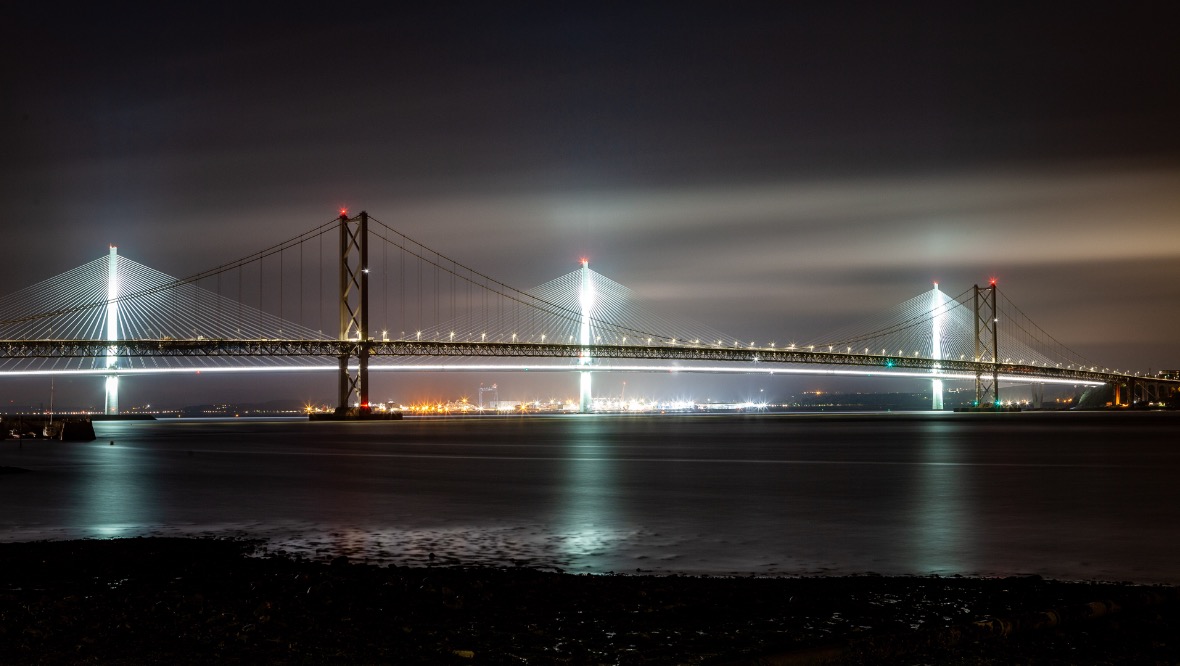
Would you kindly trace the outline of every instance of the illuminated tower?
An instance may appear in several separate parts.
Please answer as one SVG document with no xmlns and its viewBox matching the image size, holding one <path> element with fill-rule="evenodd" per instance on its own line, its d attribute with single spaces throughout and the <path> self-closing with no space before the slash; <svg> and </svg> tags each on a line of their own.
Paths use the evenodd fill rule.
<svg viewBox="0 0 1180 666">
<path fill-rule="evenodd" d="M 369 331 L 368 304 L 369 269 L 368 264 L 368 215 L 364 210 L 357 217 L 349 218 L 345 208 L 340 214 L 339 311 L 339 341 L 356 342 L 338 357 L 338 414 L 346 414 L 354 395 L 358 415 L 371 414 L 368 364 L 372 344 Z M 358 362 L 355 376 L 350 369 L 349 362 L 354 356 Z"/>
<path fill-rule="evenodd" d="M 937 281 L 932 292 L 932 305 L 931 310 L 934 314 L 933 319 L 931 358 L 936 361 L 944 360 L 941 342 L 944 320 L 946 312 L 944 296 L 940 290 Z M 932 381 L 932 410 L 944 410 L 943 391 L 943 380 L 935 377 Z M 933 373 L 940 374 L 940 364 L 935 364 Z"/>
<path fill-rule="evenodd" d="M 1000 407 L 1001 403 L 998 390 L 998 335 L 997 331 L 998 319 L 996 312 L 996 282 L 993 278 L 987 287 L 981 288 L 976 284 L 974 288 L 974 321 L 976 377 L 976 392 L 975 405 L 980 408 L 988 405 L 989 393 L 991 406 Z M 986 375 L 983 364 L 990 364 L 991 370 L 989 379 Z"/>
<path fill-rule="evenodd" d="M 117 269 L 117 247 L 111 244 L 109 252 L 106 321 L 106 340 L 110 343 L 115 343 L 118 339 L 118 303 L 119 285 Z M 106 376 L 105 399 L 105 414 L 114 415 L 119 413 L 118 398 L 118 380 L 117 371 L 118 365 L 117 344 L 110 344 L 107 348 L 106 362 L 105 367 L 111 372 Z"/>
<path fill-rule="evenodd" d="M 590 331 L 590 314 L 593 304 L 594 295 L 588 267 L 588 260 L 583 257 L 582 262 L 580 295 L 581 317 L 579 343 L 582 347 L 579 357 L 579 366 L 589 366 L 591 362 L 589 346 L 591 342 Z M 590 412 L 592 407 L 591 373 L 588 369 L 580 371 L 580 389 L 579 412 L 584 413 Z"/>
</svg>

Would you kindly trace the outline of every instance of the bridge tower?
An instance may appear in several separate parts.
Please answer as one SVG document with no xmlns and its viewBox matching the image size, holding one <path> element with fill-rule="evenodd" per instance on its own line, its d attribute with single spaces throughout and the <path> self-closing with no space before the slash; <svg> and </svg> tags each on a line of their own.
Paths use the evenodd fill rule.
<svg viewBox="0 0 1180 666">
<path fill-rule="evenodd" d="M 339 275 L 340 296 L 339 309 L 339 340 L 355 342 L 339 358 L 339 377 L 337 414 L 346 414 L 354 395 L 358 404 L 358 414 L 370 413 L 370 407 L 368 362 L 371 348 L 368 319 L 368 214 L 363 211 L 357 216 L 349 219 L 344 211 L 340 217 L 340 252 Z M 358 360 L 355 375 L 349 366 L 353 356 Z"/>
<path fill-rule="evenodd" d="M 974 284 L 974 313 L 975 363 L 992 363 L 990 378 L 980 365 L 976 367 L 976 388 L 975 405 L 981 407 L 988 405 L 1000 406 L 1000 398 L 998 388 L 998 339 L 997 332 L 998 320 L 996 310 L 996 284 L 994 279 L 984 289 Z"/>
<path fill-rule="evenodd" d="M 582 258 L 581 281 L 579 299 L 581 307 L 581 317 L 579 337 L 579 343 L 582 347 L 577 365 L 587 367 L 591 364 L 591 355 L 588 347 L 591 343 L 590 316 L 594 299 L 594 295 L 588 267 L 588 259 Z M 579 411 L 586 414 L 592 410 L 591 372 L 587 368 L 580 372 L 580 390 Z"/>
<path fill-rule="evenodd" d="M 117 247 L 112 244 L 109 249 L 107 285 L 106 328 L 106 339 L 109 343 L 105 360 L 105 368 L 109 371 L 105 379 L 105 398 L 104 413 L 108 415 L 115 415 L 119 413 L 118 392 L 119 387 L 117 346 L 118 336 L 118 316 L 119 312 L 117 299 L 119 295 L 119 288 Z"/>
<path fill-rule="evenodd" d="M 939 290 L 939 285 L 935 281 L 932 293 L 932 312 L 934 312 L 933 321 L 931 358 L 936 361 L 943 360 L 942 341 L 942 334 L 946 311 L 944 294 Z M 944 410 L 943 380 L 935 377 L 932 381 L 932 410 Z M 934 374 L 940 374 L 940 366 L 936 364 Z"/>
</svg>

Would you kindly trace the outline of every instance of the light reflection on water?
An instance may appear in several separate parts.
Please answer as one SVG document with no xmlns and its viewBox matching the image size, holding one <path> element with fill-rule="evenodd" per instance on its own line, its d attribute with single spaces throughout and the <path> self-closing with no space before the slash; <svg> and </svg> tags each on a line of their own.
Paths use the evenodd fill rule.
<svg viewBox="0 0 1180 666">
<path fill-rule="evenodd" d="M 914 504 L 914 548 L 917 571 L 941 574 L 969 573 L 975 568 L 971 562 L 969 537 L 973 530 L 969 505 L 972 490 L 960 464 L 962 443 L 955 440 L 950 426 L 944 421 L 921 422 L 917 444 L 920 451 L 922 464 L 918 467 L 917 498 Z"/>
<path fill-rule="evenodd" d="M 573 422 L 570 442 L 567 446 L 570 454 L 566 461 L 565 479 L 561 486 L 561 518 L 557 532 L 561 539 L 561 549 L 575 567 L 584 566 L 611 549 L 618 536 L 610 527 L 617 511 L 613 501 L 615 477 L 614 462 L 609 433 L 604 426 L 604 421 L 591 418 L 580 418 Z"/>
<path fill-rule="evenodd" d="M 86 479 L 79 489 L 81 495 L 77 504 L 80 521 L 94 533 L 103 537 L 133 536 L 137 525 L 150 524 L 158 521 L 152 510 L 155 505 L 150 495 L 156 478 L 152 473 L 145 474 L 137 451 L 118 446 L 109 446 L 109 450 L 104 451 L 101 461 L 91 463 Z"/>
<path fill-rule="evenodd" d="M 1028 414 L 1002 420 L 941 415 L 495 418 L 340 424 L 285 421 L 98 422 L 99 441 L 90 444 L 0 441 L 0 466 L 24 468 L 28 472 L 0 474 L 0 540 L 181 534 L 253 536 L 276 548 L 324 558 L 339 555 L 406 565 L 463 564 L 551 566 L 576 571 L 797 574 L 874 572 L 1002 575 L 1031 572 L 1056 577 L 1180 583 L 1180 486 L 1180 453 L 1172 442 L 1180 414 Z"/>
</svg>

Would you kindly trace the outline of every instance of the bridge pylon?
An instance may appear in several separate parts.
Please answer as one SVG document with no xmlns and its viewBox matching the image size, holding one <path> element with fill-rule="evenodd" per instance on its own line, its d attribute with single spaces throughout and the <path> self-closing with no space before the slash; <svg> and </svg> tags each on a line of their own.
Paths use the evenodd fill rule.
<svg viewBox="0 0 1180 666">
<path fill-rule="evenodd" d="M 975 382 L 976 386 L 975 405 L 980 408 L 991 404 L 998 407 L 1000 403 L 998 380 L 998 351 L 996 285 L 993 279 L 987 287 L 974 286 L 974 331 L 975 359 L 976 363 L 992 363 L 990 376 L 981 366 L 977 366 Z"/>
<path fill-rule="evenodd" d="M 581 308 L 581 316 L 579 336 L 579 342 L 582 346 L 579 356 L 578 365 L 584 369 L 580 371 L 579 413 L 588 413 L 593 410 L 592 393 L 592 376 L 589 367 L 592 363 L 591 355 L 589 347 L 592 341 L 590 324 L 591 314 L 594 304 L 594 292 L 588 267 L 588 260 L 583 258 L 580 279 L 579 301 Z"/>
<path fill-rule="evenodd" d="M 932 311 L 934 315 L 932 319 L 932 331 L 931 358 L 936 361 L 943 360 L 942 340 L 946 310 L 945 299 L 936 282 L 932 291 Z M 932 403 L 931 408 L 936 411 L 944 409 L 944 389 L 943 380 L 935 377 L 932 381 Z M 939 366 L 935 365 L 934 374 L 940 374 Z"/>
<path fill-rule="evenodd" d="M 110 244 L 107 266 L 107 296 L 105 317 L 106 333 L 106 340 L 108 344 L 104 367 L 109 371 L 105 379 L 105 390 L 104 413 L 108 415 L 117 415 L 119 411 L 119 398 L 118 355 L 119 305 L 118 300 L 120 290 L 119 286 L 117 246 Z"/>
<path fill-rule="evenodd" d="M 355 395 L 358 414 L 366 414 L 371 412 L 370 404 L 368 362 L 372 343 L 369 334 L 368 311 L 368 214 L 363 211 L 357 216 L 351 219 L 343 212 L 340 217 L 339 306 L 339 340 L 356 342 L 346 348 L 346 353 L 339 355 L 339 373 L 337 414 L 346 414 Z M 355 374 L 349 365 L 353 357 L 358 360 Z"/>
</svg>

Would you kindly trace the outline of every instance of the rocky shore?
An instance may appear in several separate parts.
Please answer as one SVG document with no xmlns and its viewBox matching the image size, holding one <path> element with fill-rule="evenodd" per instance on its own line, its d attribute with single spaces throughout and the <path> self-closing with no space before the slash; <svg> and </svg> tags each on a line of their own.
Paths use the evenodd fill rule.
<svg viewBox="0 0 1180 666">
<path fill-rule="evenodd" d="M 327 563 L 263 551 L 251 541 L 148 538 L 0 544 L 0 664 L 142 664 L 146 663 L 313 664 L 327 663 L 464 664 L 729 664 L 884 663 L 1171 664 L 1180 662 L 1180 610 L 1175 589 L 1107 583 L 1046 581 L 1039 578 L 976 579 L 925 577 L 740 578 L 624 575 L 576 575 L 523 568 L 381 567 L 339 558 Z"/>
</svg>

